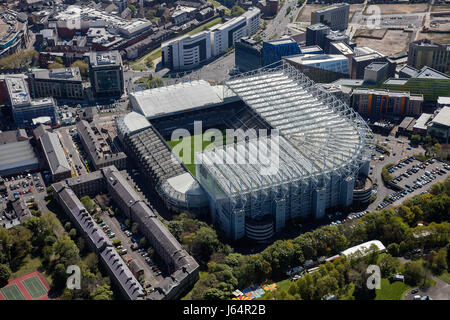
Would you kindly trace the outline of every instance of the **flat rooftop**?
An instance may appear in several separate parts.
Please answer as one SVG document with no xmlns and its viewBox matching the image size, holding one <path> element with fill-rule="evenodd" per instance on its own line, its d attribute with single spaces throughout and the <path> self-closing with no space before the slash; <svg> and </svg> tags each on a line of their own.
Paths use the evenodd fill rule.
<svg viewBox="0 0 450 320">
<path fill-rule="evenodd" d="M 119 51 L 115 50 L 116 51 L 95 52 L 91 52 L 89 56 L 89 60 L 91 65 L 94 67 L 113 66 L 117 66 L 121 65 L 121 57 L 119 53 Z"/>
<path fill-rule="evenodd" d="M 388 66 L 388 63 L 384 62 L 373 62 L 370 64 L 365 68 L 366 70 L 379 71 Z"/>
<path fill-rule="evenodd" d="M 432 116 L 432 114 L 422 113 L 420 117 L 417 120 L 413 128 L 415 129 L 419 129 L 426 130 L 427 128 L 426 124 L 427 124 L 428 120 L 429 121 Z"/>
<path fill-rule="evenodd" d="M 350 7 L 350 5 L 346 3 L 338 3 L 340 4 L 335 4 L 328 7 L 322 8 L 314 11 L 314 13 L 325 13 L 325 12 L 334 10 L 339 8 L 346 7 Z"/>
<path fill-rule="evenodd" d="M 444 107 L 441 110 L 435 117 L 432 121 L 433 124 L 437 124 L 441 126 L 450 127 L 450 107 L 446 107 L 448 106 Z"/>
<path fill-rule="evenodd" d="M 12 106 L 16 106 L 25 105 L 31 104 L 31 99 L 28 88 L 28 85 L 23 76 L 17 76 L 9 76 L 5 78 L 7 87 L 11 102 Z"/>
<path fill-rule="evenodd" d="M 303 55 L 299 55 L 287 57 L 284 58 L 285 60 L 294 62 L 305 65 L 313 65 L 323 63 L 325 62 L 348 61 L 347 57 L 343 55 L 325 54 L 307 54 Z"/>
<path fill-rule="evenodd" d="M 436 70 L 432 68 L 426 66 L 424 67 L 423 67 L 415 77 L 415 78 L 432 79 L 450 79 L 450 76 L 447 76 L 447 75 Z"/>
<path fill-rule="evenodd" d="M 33 72 L 35 79 L 51 80 L 68 81 L 82 81 L 81 75 L 78 67 L 75 67 L 71 68 L 67 68 L 49 69 L 51 70 L 46 69 L 42 69 L 34 71 Z"/>
</svg>

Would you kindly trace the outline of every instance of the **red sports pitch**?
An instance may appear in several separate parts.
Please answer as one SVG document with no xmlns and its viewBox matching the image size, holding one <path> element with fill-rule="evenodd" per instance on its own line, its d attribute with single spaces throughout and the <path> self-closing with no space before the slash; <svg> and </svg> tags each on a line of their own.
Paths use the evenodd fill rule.
<svg viewBox="0 0 450 320">
<path fill-rule="evenodd" d="M 12 280 L 5 286 L 0 289 L 0 300 L 54 300 L 48 297 L 48 292 L 50 288 L 47 282 L 39 271 L 35 271 L 30 273 Z"/>
</svg>

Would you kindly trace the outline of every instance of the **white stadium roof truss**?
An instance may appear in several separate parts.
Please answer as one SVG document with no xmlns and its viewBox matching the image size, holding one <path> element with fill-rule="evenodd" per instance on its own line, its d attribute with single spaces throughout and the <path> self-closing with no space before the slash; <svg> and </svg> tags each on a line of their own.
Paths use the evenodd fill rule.
<svg viewBox="0 0 450 320">
<path fill-rule="evenodd" d="M 203 167 L 214 177 L 219 187 L 230 201 L 233 209 L 242 206 L 248 201 L 264 201 L 265 197 L 281 198 L 293 189 L 310 184 L 316 187 L 325 187 L 335 173 L 344 178 L 355 174 L 365 160 L 370 159 L 370 149 L 366 146 L 373 143 L 373 134 L 365 122 L 356 112 L 334 96 L 320 89 L 315 83 L 289 64 L 283 62 L 274 67 L 270 66 L 239 75 L 224 81 L 223 87 L 237 95 L 266 122 L 279 131 L 279 170 L 273 175 L 261 175 L 261 166 L 257 164 L 217 164 L 213 161 L 204 163 Z M 254 139 L 203 151 L 203 160 L 214 160 L 214 156 L 229 152 L 243 146 L 248 154 L 255 154 L 258 139 Z"/>
</svg>

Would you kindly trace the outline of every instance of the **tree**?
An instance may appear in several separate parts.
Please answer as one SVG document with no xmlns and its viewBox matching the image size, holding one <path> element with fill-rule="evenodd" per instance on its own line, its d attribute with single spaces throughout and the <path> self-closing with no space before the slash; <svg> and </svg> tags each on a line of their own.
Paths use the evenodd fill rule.
<svg viewBox="0 0 450 320">
<path fill-rule="evenodd" d="M 387 246 L 387 252 L 391 255 L 396 257 L 399 256 L 399 245 L 396 243 L 392 243 Z"/>
<path fill-rule="evenodd" d="M 235 5 L 236 6 L 233 6 L 231 10 L 231 14 L 235 17 L 237 17 L 245 13 L 245 10 L 239 6 Z"/>
<path fill-rule="evenodd" d="M 67 236 L 58 239 L 53 246 L 54 253 L 59 256 L 58 262 L 62 264 L 66 267 L 72 264 L 76 264 L 80 260 L 79 253 L 79 249 L 71 238 Z"/>
<path fill-rule="evenodd" d="M 111 300 L 113 293 L 111 290 L 110 286 L 106 284 L 105 284 L 102 286 L 97 287 L 97 288 L 94 293 L 91 294 L 91 298 L 94 300 Z"/>
<path fill-rule="evenodd" d="M 91 213 L 94 211 L 95 207 L 95 205 L 91 198 L 88 196 L 83 196 L 80 200 L 88 212 Z"/>
<path fill-rule="evenodd" d="M 421 139 L 420 135 L 412 135 L 411 139 L 411 143 L 415 145 L 418 145 L 420 143 Z"/>
<path fill-rule="evenodd" d="M 69 236 L 73 239 L 77 236 L 77 232 L 75 228 L 72 228 L 69 232 Z"/>
<path fill-rule="evenodd" d="M 443 271 L 447 270 L 448 266 L 447 261 L 447 253 L 448 255 L 446 248 L 442 248 L 433 256 L 432 265 L 432 270 L 438 274 L 442 273 Z"/>
<path fill-rule="evenodd" d="M 143 249 L 144 248 L 147 246 L 147 239 L 144 237 L 143 236 L 140 240 L 140 245 Z"/>
<path fill-rule="evenodd" d="M 81 76 L 84 78 L 85 78 L 88 76 L 89 68 L 88 63 L 82 60 L 77 60 L 71 64 L 71 67 L 75 67 L 74 68 L 78 67 L 80 71 Z"/>
<path fill-rule="evenodd" d="M 117 239 L 114 239 L 113 241 L 113 245 L 116 247 L 120 246 L 121 244 L 121 240 Z"/>
<path fill-rule="evenodd" d="M 387 278 L 389 278 L 395 274 L 398 266 L 399 264 L 398 260 L 389 254 L 382 254 L 380 257 L 379 264 L 382 276 L 382 277 Z"/>
<path fill-rule="evenodd" d="M 7 284 L 10 277 L 12 273 L 10 269 L 7 265 L 3 264 L 0 264 L 0 287 L 1 287 Z"/>
<path fill-rule="evenodd" d="M 38 52 L 34 50 L 24 50 L 11 55 L 9 55 L 4 58 L 0 59 L 0 69 L 13 69 L 18 68 L 29 67 L 37 60 L 38 56 Z"/>
<path fill-rule="evenodd" d="M 203 261 L 208 261 L 210 257 L 218 248 L 220 244 L 217 235 L 216 231 L 210 227 L 204 226 L 199 229 L 195 234 L 195 236 L 192 251 L 193 255 Z"/>
<path fill-rule="evenodd" d="M 56 62 L 51 63 L 48 67 L 50 69 L 57 69 L 64 68 L 64 65 L 55 61 Z"/>
<path fill-rule="evenodd" d="M 420 283 L 425 277 L 425 272 L 424 268 L 420 262 L 410 262 L 405 264 L 405 269 L 404 274 L 406 283 L 412 286 L 414 286 Z"/>
<path fill-rule="evenodd" d="M 55 62 L 59 63 L 60 64 L 64 64 L 64 62 L 62 58 L 60 57 L 55 57 Z"/>
<path fill-rule="evenodd" d="M 135 16 L 137 11 L 136 7 L 134 5 L 130 4 L 128 4 L 128 8 L 132 11 L 133 16 Z"/>
</svg>

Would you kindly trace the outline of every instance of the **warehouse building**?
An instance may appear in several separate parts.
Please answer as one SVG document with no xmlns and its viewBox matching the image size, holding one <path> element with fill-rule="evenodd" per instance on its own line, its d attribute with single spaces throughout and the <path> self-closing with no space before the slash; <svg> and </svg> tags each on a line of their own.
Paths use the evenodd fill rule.
<svg viewBox="0 0 450 320">
<path fill-rule="evenodd" d="M 41 145 L 43 150 L 48 167 L 49 167 L 53 182 L 55 182 L 71 177 L 71 169 L 57 134 L 50 132 L 45 132 L 40 138 Z"/>
<path fill-rule="evenodd" d="M 20 129 L 18 130 L 2 132 L 0 134 L 0 176 L 7 176 L 30 171 L 37 170 L 39 167 L 39 161 L 27 136 L 25 130 Z"/>
</svg>

